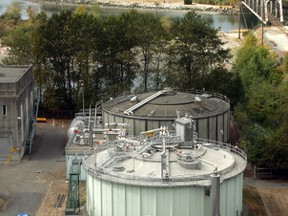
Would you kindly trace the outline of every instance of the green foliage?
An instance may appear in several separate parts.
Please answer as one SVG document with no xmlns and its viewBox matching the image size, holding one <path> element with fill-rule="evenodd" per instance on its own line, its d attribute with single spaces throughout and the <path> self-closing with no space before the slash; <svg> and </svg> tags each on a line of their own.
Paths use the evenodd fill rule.
<svg viewBox="0 0 288 216">
<path fill-rule="evenodd" d="M 46 59 L 49 59 L 49 63 L 51 71 L 50 78 L 54 84 L 54 92 L 51 93 L 51 97 L 57 94 L 58 100 L 56 109 L 62 108 L 70 109 L 74 109 L 79 96 L 82 90 L 80 84 L 83 83 L 85 87 L 88 96 L 90 83 L 89 63 L 91 59 L 91 54 L 93 50 L 93 45 L 95 41 L 94 36 L 97 31 L 97 24 L 94 18 L 86 13 L 73 13 L 69 11 L 64 11 L 59 14 L 53 14 L 51 18 L 47 22 L 45 26 L 39 30 L 41 41 L 41 47 L 42 51 L 45 55 Z"/>
<path fill-rule="evenodd" d="M 20 21 L 21 17 L 19 4 L 15 3 L 13 4 L 7 8 L 5 12 L 0 16 L 0 19 L 9 20 Z"/>
<path fill-rule="evenodd" d="M 136 34 L 138 33 L 137 28 L 138 24 L 137 13 L 134 11 L 125 13 L 120 16 L 116 17 L 110 17 L 105 20 L 103 24 L 103 29 L 102 36 L 96 48 L 97 51 L 95 52 L 94 59 L 97 63 L 99 65 L 98 70 L 99 77 L 101 78 L 102 87 L 102 91 L 106 92 L 108 96 L 116 97 L 121 92 L 131 89 L 132 82 L 135 77 L 135 73 L 138 66 L 135 56 L 137 51 L 133 48 L 139 44 Z"/>
<path fill-rule="evenodd" d="M 9 56 L 3 60 L 4 65 L 5 64 L 17 64 L 28 65 L 32 63 L 33 61 L 33 57 L 31 44 L 29 42 L 31 38 L 31 33 L 33 29 L 34 28 L 32 24 L 28 22 L 25 23 L 22 23 L 18 25 L 15 29 L 10 31 L 4 38 L 4 43 L 8 46 L 10 47 Z"/>
<path fill-rule="evenodd" d="M 244 88 L 249 89 L 251 85 L 257 83 L 259 79 L 263 79 L 271 83 L 277 80 L 277 77 L 275 77 L 275 64 L 269 52 L 266 48 L 256 45 L 256 38 L 251 34 L 249 34 L 246 39 L 242 48 L 238 52 L 237 58 L 234 65 L 233 70 L 240 74 L 243 84 Z"/>
<path fill-rule="evenodd" d="M 273 168 L 279 170 L 288 169 L 288 161 L 285 156 L 288 151 L 288 140 L 287 134 L 288 130 L 287 117 L 288 98 L 287 93 L 288 88 L 284 74 L 287 73 L 286 61 L 285 59 L 282 67 L 277 68 L 268 50 L 262 47 L 257 46 L 255 37 L 252 35 L 248 35 L 243 46 L 239 51 L 233 70 L 234 73 L 239 73 L 244 89 L 245 96 L 243 98 L 242 103 L 237 105 L 234 110 L 235 115 L 242 137 L 241 145 L 247 149 L 249 161 L 258 166 Z"/>
<path fill-rule="evenodd" d="M 197 3 L 204 4 L 217 5 L 230 6 L 234 6 L 238 4 L 238 1 L 234 0 L 195 0 L 192 2 Z"/>
<path fill-rule="evenodd" d="M 8 34 L 16 27 L 20 20 L 21 16 L 20 11 L 20 7 L 15 3 L 11 5 L 13 6 L 8 7 L 6 11 L 0 16 L 0 37 L 6 36 Z M 4 40 L 4 44 L 6 44 L 5 39 Z"/>
<path fill-rule="evenodd" d="M 166 17 L 156 17 L 152 14 L 140 13 L 134 10 L 112 17 L 99 18 L 81 6 L 74 11 L 62 11 L 48 18 L 44 13 L 36 15 L 31 11 L 29 19 L 7 36 L 7 42 L 11 48 L 11 54 L 7 60 L 7 63 L 33 64 L 35 82 L 42 95 L 43 103 L 50 109 L 76 109 L 82 107 L 82 93 L 84 88 L 86 106 L 99 100 L 117 96 L 122 92 L 137 88 L 133 84 L 135 77 L 142 79 L 138 88 L 142 90 L 159 89 L 168 86 L 180 88 L 193 88 L 206 87 L 210 90 L 219 90 L 230 96 L 234 91 L 231 83 L 237 83 L 237 77 L 227 71 L 223 67 L 228 55 L 228 51 L 222 49 L 222 43 L 216 34 L 217 30 L 212 28 L 197 15 L 191 12 L 175 23 Z M 217 85 L 214 84 L 217 78 Z"/>
<path fill-rule="evenodd" d="M 100 7 L 98 3 L 94 4 L 89 8 L 89 9 L 88 13 L 97 18 L 101 17 L 100 16 Z"/>
<path fill-rule="evenodd" d="M 173 39 L 171 42 L 168 54 L 173 56 L 169 60 L 166 78 L 168 83 L 183 89 L 196 88 L 194 89 L 204 88 L 204 81 L 212 70 L 216 68 L 223 68 L 226 60 L 228 59 L 229 55 L 228 51 L 222 48 L 223 44 L 217 35 L 217 30 L 213 28 L 198 15 L 194 12 L 188 12 L 183 18 L 174 23 L 173 28 Z M 173 79 L 173 83 L 169 82 Z"/>
<path fill-rule="evenodd" d="M 188 5 L 192 4 L 192 0 L 184 0 L 184 4 L 187 5 Z"/>
<path fill-rule="evenodd" d="M 219 92 L 224 95 L 226 95 L 229 99 L 230 97 L 230 103 L 233 108 L 237 103 L 239 103 L 240 102 L 242 97 L 244 94 L 244 89 L 242 83 L 242 82 L 238 73 L 233 73 L 222 67 L 217 67 L 212 70 L 208 75 L 204 81 L 204 85 L 206 90 L 214 92 Z"/>
</svg>

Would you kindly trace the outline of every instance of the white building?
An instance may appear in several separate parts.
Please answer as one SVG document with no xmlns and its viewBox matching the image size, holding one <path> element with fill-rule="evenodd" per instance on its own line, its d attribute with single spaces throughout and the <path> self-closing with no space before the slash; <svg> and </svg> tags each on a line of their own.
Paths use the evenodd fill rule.
<svg viewBox="0 0 288 216">
<path fill-rule="evenodd" d="M 34 134 L 34 124 L 35 120 L 34 113 L 34 98 L 33 89 L 32 66 L 4 66 L 0 65 L 0 161 L 4 161 L 8 160 L 17 161 L 21 159 L 27 149 L 30 150 Z"/>
</svg>

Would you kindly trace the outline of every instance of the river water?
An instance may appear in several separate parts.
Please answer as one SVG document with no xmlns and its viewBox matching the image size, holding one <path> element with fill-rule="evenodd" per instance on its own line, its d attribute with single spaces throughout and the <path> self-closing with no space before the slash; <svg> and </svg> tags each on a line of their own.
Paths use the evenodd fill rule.
<svg viewBox="0 0 288 216">
<path fill-rule="evenodd" d="M 238 30 L 238 15 L 232 14 L 225 15 L 221 14 L 201 13 L 201 16 L 210 23 L 210 25 L 224 32 L 228 32 L 231 30 Z M 40 11 L 41 7 L 40 4 L 34 3 L 29 1 L 21 0 L 0 0 L 0 14 L 6 11 L 7 7 L 11 5 L 15 4 L 20 7 L 22 19 L 27 19 L 27 15 L 26 10 L 29 5 L 33 7 L 36 10 Z M 167 16 L 173 19 L 180 18 L 185 15 L 186 11 L 170 10 L 152 10 L 152 9 L 147 12 L 155 13 L 159 16 Z M 246 22 L 244 20 L 244 16 L 241 16 L 240 23 L 240 28 L 252 28 L 259 24 L 255 16 L 251 14 L 245 14 L 245 18 Z M 104 7 L 100 7 L 101 9 L 100 13 L 104 16 L 114 15 L 118 15 L 122 12 L 127 11 L 127 9 L 119 8 Z M 53 13 L 53 11 L 45 11 L 49 14 Z M 246 25 L 247 22 L 247 27 Z"/>
</svg>

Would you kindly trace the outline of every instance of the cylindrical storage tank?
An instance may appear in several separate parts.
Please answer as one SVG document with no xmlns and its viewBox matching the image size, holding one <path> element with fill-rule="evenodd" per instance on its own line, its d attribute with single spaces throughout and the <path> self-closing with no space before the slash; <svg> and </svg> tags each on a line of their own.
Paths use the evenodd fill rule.
<svg viewBox="0 0 288 216">
<path fill-rule="evenodd" d="M 246 165 L 246 155 L 240 150 L 229 145 L 203 143 L 197 143 L 197 148 L 189 149 L 181 148 L 172 144 L 169 146 L 161 146 L 167 150 L 165 151 L 159 147 L 159 140 L 155 139 L 155 144 L 151 140 L 146 143 L 140 145 L 130 142 L 127 140 L 114 143 L 115 147 L 108 149 L 86 159 L 83 163 L 87 175 L 86 186 L 86 208 L 89 216 L 109 216 L 113 215 L 124 216 L 213 216 L 211 210 L 215 209 L 219 212 L 221 216 L 240 216 L 242 211 L 242 205 L 243 175 Z M 220 175 L 216 183 L 211 184 L 211 177 Z M 189 163 L 195 163 L 195 159 L 199 166 L 189 166 Z"/>
<path fill-rule="evenodd" d="M 199 138 L 207 139 L 225 142 L 229 141 L 230 105 L 227 97 L 213 93 L 190 91 L 182 92 L 169 89 L 156 92 L 143 93 L 141 94 L 120 96 L 106 102 L 102 105 L 103 115 L 103 122 L 106 123 L 112 122 L 127 123 L 128 125 L 130 135 L 138 136 L 141 132 L 164 126 L 173 129 L 173 125 L 175 118 L 187 115 L 192 117 L 195 123 L 196 129 Z"/>
<path fill-rule="evenodd" d="M 85 117 L 77 116 L 79 117 L 74 118 L 70 124 L 68 129 L 67 132 L 67 137 L 68 141 L 73 135 L 74 137 L 75 130 L 81 127 L 82 128 L 84 128 L 87 124 L 87 119 L 83 118 Z"/>
</svg>

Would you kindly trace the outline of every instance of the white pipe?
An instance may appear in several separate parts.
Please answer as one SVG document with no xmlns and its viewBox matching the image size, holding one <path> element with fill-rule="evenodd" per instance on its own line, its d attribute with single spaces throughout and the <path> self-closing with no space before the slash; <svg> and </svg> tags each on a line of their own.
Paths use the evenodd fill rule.
<svg viewBox="0 0 288 216">
<path fill-rule="evenodd" d="M 95 104 L 94 117 L 93 127 L 95 128 L 97 124 L 97 104 Z"/>
<path fill-rule="evenodd" d="M 211 216 L 220 216 L 220 175 L 215 173 L 210 176 L 211 178 L 211 189 L 210 193 L 211 211 Z"/>
<path fill-rule="evenodd" d="M 91 103 L 89 106 L 89 112 L 88 125 L 89 130 L 90 128 L 90 126 L 91 122 L 90 124 L 91 116 Z"/>
<path fill-rule="evenodd" d="M 203 159 L 201 159 L 199 160 L 214 167 L 215 169 L 214 168 L 213 172 L 216 172 L 218 169 L 217 165 L 213 163 Z"/>
</svg>

